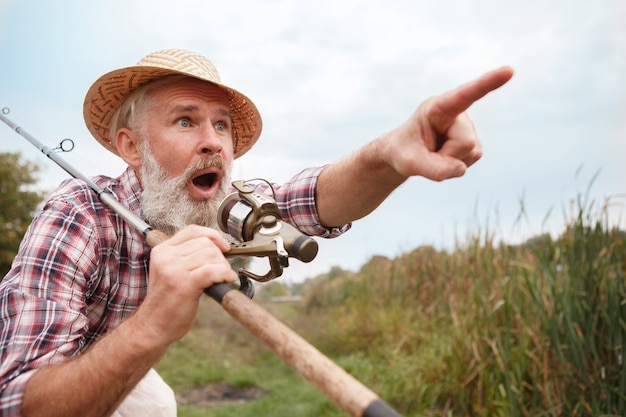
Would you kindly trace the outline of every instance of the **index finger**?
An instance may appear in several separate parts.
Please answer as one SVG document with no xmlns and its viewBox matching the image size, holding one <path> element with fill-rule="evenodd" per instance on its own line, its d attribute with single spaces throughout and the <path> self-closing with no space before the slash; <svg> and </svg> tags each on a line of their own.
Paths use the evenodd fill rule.
<svg viewBox="0 0 626 417">
<path fill-rule="evenodd" d="M 440 112 L 440 116 L 445 115 L 455 117 L 468 109 L 472 104 L 486 95 L 490 92 L 500 87 L 510 80 L 513 75 L 513 69 L 505 66 L 484 74 L 478 78 L 453 90 L 436 97 L 433 103 L 432 110 Z"/>
</svg>

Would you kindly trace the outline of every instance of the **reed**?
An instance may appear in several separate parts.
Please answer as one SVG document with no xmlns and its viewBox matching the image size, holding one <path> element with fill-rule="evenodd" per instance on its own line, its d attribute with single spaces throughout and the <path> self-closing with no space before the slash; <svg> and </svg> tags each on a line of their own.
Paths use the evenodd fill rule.
<svg viewBox="0 0 626 417">
<path fill-rule="evenodd" d="M 437 415 L 446 416 L 578 416 L 626 415 L 625 391 L 626 377 L 623 362 L 626 316 L 624 233 L 610 228 L 606 204 L 599 209 L 585 199 L 579 198 L 569 214 L 562 234 L 554 238 L 545 233 L 516 246 L 494 242 L 494 234 L 486 230 L 469 237 L 451 253 L 423 247 L 392 260 L 376 256 L 357 273 L 335 273 L 332 277 L 320 277 L 307 287 L 308 314 L 323 314 L 327 321 L 317 343 L 334 354 L 350 359 L 350 370 L 407 416 Z"/>
</svg>

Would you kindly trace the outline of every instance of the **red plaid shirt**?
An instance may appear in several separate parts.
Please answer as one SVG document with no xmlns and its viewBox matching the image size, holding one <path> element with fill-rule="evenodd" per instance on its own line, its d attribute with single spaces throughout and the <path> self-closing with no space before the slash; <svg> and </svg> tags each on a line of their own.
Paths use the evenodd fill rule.
<svg viewBox="0 0 626 417">
<path fill-rule="evenodd" d="M 81 181 L 70 179 L 61 185 L 35 217 L 24 238 L 10 271 L 0 284 L 0 416 L 20 416 L 22 399 L 27 381 L 38 368 L 65 361 L 80 354 L 101 336 L 124 320 L 140 305 L 146 294 L 150 249 L 143 236 L 102 204 L 96 194 Z M 281 187 L 276 188 L 276 199 L 284 218 L 305 233 L 323 237 L 334 237 L 349 229 L 349 224 L 340 228 L 328 229 L 319 224 L 315 202 L 315 187 L 322 168 L 304 170 Z M 94 179 L 97 184 L 117 197 L 119 201 L 139 216 L 141 187 L 132 169 L 128 168 L 121 176 L 115 179 L 100 176 Z"/>
</svg>

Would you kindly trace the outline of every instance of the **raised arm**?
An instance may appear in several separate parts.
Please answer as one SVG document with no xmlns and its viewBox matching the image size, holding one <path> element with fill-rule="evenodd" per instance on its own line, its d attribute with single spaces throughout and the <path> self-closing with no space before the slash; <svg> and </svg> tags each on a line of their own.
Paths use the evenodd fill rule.
<svg viewBox="0 0 626 417">
<path fill-rule="evenodd" d="M 444 94 L 425 100 L 404 124 L 361 148 L 352 155 L 326 168 L 320 175 L 317 187 L 317 206 L 321 222 L 327 226 L 339 225 L 364 217 L 375 209 L 387 196 L 410 176 L 421 176 L 435 181 L 439 181 L 462 176 L 470 166 L 482 157 L 482 147 L 473 125 L 465 111 L 475 102 L 490 92 L 504 85 L 514 74 L 510 67 L 502 67 Z"/>
</svg>

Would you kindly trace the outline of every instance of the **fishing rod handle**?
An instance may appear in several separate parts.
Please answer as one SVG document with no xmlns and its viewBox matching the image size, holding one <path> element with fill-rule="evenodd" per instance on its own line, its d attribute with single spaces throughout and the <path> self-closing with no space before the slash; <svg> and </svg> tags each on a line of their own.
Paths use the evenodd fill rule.
<svg viewBox="0 0 626 417">
<path fill-rule="evenodd" d="M 206 289 L 205 293 L 210 296 L 222 306 L 226 311 L 273 351 L 284 361 L 348 414 L 354 417 L 402 417 L 399 413 L 381 399 L 373 392 L 327 357 L 303 338 L 273 316 L 265 309 L 228 285 L 223 283 L 214 285 Z"/>
<path fill-rule="evenodd" d="M 299 335 L 244 294 L 225 283 L 219 283 L 205 289 L 205 293 L 221 305 L 231 316 L 271 349 L 284 361 L 348 414 L 354 417 L 402 417 L 399 413 L 379 398 L 376 394 L 332 361 Z M 152 248 L 169 239 L 168 235 L 158 230 L 151 229 L 145 234 L 148 243 Z"/>
<path fill-rule="evenodd" d="M 304 339 L 244 294 L 224 282 L 205 289 L 205 293 L 221 305 L 231 316 L 271 349 L 284 361 L 348 414 L 354 417 L 401 417 L 401 415 L 360 382 L 332 361 Z M 168 235 L 158 230 L 150 229 L 145 233 L 146 241 L 152 248 L 170 239 Z"/>
<path fill-rule="evenodd" d="M 169 236 L 162 231 L 153 229 L 149 229 L 145 234 L 146 241 L 151 248 L 153 248 L 169 239 Z"/>
</svg>

